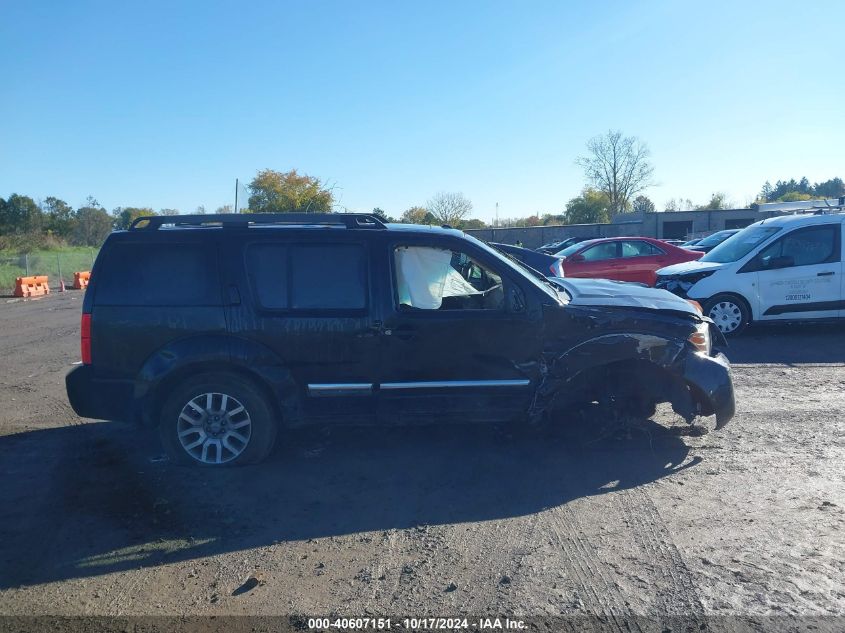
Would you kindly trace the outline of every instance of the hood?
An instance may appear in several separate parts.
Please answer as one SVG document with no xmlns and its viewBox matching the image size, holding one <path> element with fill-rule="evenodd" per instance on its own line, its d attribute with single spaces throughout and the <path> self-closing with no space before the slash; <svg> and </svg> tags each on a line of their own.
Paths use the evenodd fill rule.
<svg viewBox="0 0 845 633">
<path fill-rule="evenodd" d="M 658 270 L 656 274 L 660 276 L 675 275 L 684 275 L 693 273 L 714 271 L 726 266 L 726 263 L 710 262 L 703 262 L 699 260 L 693 260 L 668 266 Z"/>
<path fill-rule="evenodd" d="M 700 316 L 697 310 L 687 301 L 667 291 L 645 286 L 641 284 L 599 279 L 575 278 L 552 278 L 556 283 L 565 288 L 572 298 L 569 304 L 577 306 L 606 306 L 636 308 L 642 308 L 654 310 L 668 310 Z"/>
</svg>

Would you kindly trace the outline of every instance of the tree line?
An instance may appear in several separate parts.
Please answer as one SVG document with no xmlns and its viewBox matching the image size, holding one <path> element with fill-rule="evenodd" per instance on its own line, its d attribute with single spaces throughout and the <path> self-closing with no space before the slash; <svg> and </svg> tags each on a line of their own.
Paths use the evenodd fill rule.
<svg viewBox="0 0 845 633">
<path fill-rule="evenodd" d="M 575 161 L 583 168 L 586 183 L 579 195 L 570 199 L 559 213 L 536 213 L 521 218 L 503 218 L 496 226 L 538 226 L 556 224 L 608 223 L 616 213 L 651 213 L 656 211 L 655 204 L 641 192 L 655 184 L 648 146 L 635 137 L 611 130 L 588 141 L 585 154 Z M 6 199 L 0 198 L 0 249 L 49 247 L 63 244 L 99 246 L 111 230 L 128 228 L 135 219 L 145 216 L 180 214 L 176 209 L 155 210 L 149 207 L 117 207 L 108 212 L 91 196 L 76 210 L 63 200 L 51 196 L 38 203 L 28 196 L 13 194 Z M 334 187 L 319 179 L 293 169 L 286 172 L 265 169 L 258 172 L 248 186 L 249 194 L 246 207 L 242 209 L 226 205 L 218 207 L 214 213 L 250 212 L 255 213 L 327 213 L 350 210 L 339 204 L 334 195 Z M 443 191 L 434 195 L 422 205 L 412 206 L 394 218 L 378 206 L 371 211 L 385 220 L 419 224 L 447 225 L 462 229 L 485 228 L 486 222 L 472 217 L 473 203 L 463 193 Z M 799 180 L 778 180 L 774 186 L 767 180 L 754 203 L 807 200 L 813 198 L 835 198 L 845 195 L 845 183 L 838 177 L 813 185 L 804 177 Z M 695 204 L 688 198 L 669 199 L 663 207 L 665 212 L 707 209 L 726 209 L 735 206 L 725 193 L 715 191 L 706 202 Z M 197 207 L 196 213 L 205 213 L 204 207 Z"/>
</svg>

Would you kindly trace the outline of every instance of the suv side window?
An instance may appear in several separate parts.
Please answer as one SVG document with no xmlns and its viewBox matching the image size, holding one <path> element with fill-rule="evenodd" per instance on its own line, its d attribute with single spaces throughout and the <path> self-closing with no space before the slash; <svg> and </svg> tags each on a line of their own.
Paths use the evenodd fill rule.
<svg viewBox="0 0 845 633">
<path fill-rule="evenodd" d="M 112 246 L 98 272 L 95 301 L 100 306 L 221 306 L 221 292 L 216 259 L 216 248 L 212 245 L 193 243 L 130 243 L 122 242 Z"/>
<path fill-rule="evenodd" d="M 589 248 L 582 253 L 585 261 L 599 261 L 617 258 L 617 242 L 607 242 Z"/>
<path fill-rule="evenodd" d="M 765 269 L 770 261 L 778 257 L 790 257 L 795 262 L 791 266 L 803 266 L 834 262 L 840 261 L 840 249 L 838 237 L 840 229 L 838 225 L 825 225 L 804 228 L 796 230 L 782 237 L 764 249 L 758 256 L 761 267 Z"/>
<path fill-rule="evenodd" d="M 302 310 L 356 310 L 365 308 L 367 304 L 367 275 L 366 252 L 362 245 L 354 244 L 298 244 L 259 243 L 248 246 L 246 259 L 249 276 L 260 305 L 264 308 Z"/>
<path fill-rule="evenodd" d="M 400 310 L 460 310 L 471 309 L 502 310 L 504 306 L 504 294 L 500 276 L 465 253 L 434 247 L 409 245 L 395 247 L 394 252 L 394 273 L 395 292 Z"/>
<path fill-rule="evenodd" d="M 622 241 L 622 258 L 649 256 L 657 256 L 662 255 L 665 253 L 660 249 L 648 242 L 638 240 Z"/>
</svg>

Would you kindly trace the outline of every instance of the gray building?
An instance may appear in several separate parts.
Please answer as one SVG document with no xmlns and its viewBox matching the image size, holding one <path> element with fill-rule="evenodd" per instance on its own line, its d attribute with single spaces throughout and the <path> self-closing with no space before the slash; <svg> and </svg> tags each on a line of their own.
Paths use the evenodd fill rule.
<svg viewBox="0 0 845 633">
<path fill-rule="evenodd" d="M 643 236 L 661 239 L 691 239 L 721 230 L 741 228 L 765 218 L 845 204 L 845 199 L 825 199 L 785 203 L 764 203 L 753 208 L 618 214 L 608 223 L 499 228 L 471 229 L 465 232 L 485 241 L 513 244 L 519 241 L 527 248 L 536 248 L 544 244 L 575 236 L 592 238 L 626 236 Z"/>
</svg>

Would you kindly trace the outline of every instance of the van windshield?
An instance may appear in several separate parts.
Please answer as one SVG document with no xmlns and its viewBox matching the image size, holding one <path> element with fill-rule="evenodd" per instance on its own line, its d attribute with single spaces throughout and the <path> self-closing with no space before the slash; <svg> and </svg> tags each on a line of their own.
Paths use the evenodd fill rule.
<svg viewBox="0 0 845 633">
<path fill-rule="evenodd" d="M 704 255 L 698 262 L 726 263 L 738 261 L 781 229 L 773 226 L 760 226 L 756 227 L 749 227 L 736 233 Z"/>
</svg>

